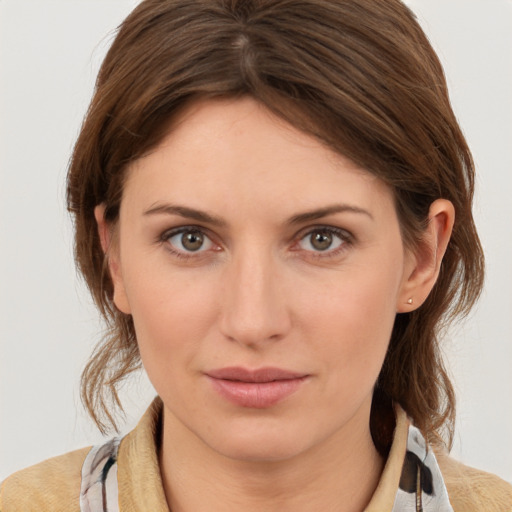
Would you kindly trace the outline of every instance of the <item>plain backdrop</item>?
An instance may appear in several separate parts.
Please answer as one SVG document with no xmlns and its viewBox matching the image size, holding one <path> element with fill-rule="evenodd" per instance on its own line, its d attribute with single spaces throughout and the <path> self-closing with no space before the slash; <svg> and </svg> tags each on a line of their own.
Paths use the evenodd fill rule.
<svg viewBox="0 0 512 512">
<path fill-rule="evenodd" d="M 65 209 L 65 178 L 68 159 L 91 94 L 97 70 L 116 27 L 138 2 L 131 0 L 0 0 L 0 425 L 0 481 L 13 471 L 55 455 L 102 440 L 80 405 L 78 387 L 80 372 L 93 346 L 101 337 L 101 324 L 84 287 L 73 268 L 71 223 Z M 508 0 L 409 0 L 445 65 L 454 108 L 474 153 L 479 175 L 475 212 L 487 258 L 487 280 L 484 295 L 470 320 L 452 331 L 443 344 L 458 394 L 458 416 L 454 455 L 466 463 L 498 474 L 512 482 L 512 125 L 512 2 Z M 129 380 L 122 393 L 127 407 L 127 420 L 124 430 L 130 429 L 145 409 L 154 393 L 144 376 Z"/>
</svg>

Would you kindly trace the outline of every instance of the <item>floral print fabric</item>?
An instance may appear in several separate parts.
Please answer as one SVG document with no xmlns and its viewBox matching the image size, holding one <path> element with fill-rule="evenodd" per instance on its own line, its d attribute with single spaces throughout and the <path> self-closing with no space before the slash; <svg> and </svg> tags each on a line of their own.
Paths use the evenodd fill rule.
<svg viewBox="0 0 512 512">
<path fill-rule="evenodd" d="M 399 486 L 396 495 L 392 512 L 453 512 L 445 485 L 433 451 L 428 446 L 423 436 L 417 428 L 409 425 L 407 445 Z"/>
<path fill-rule="evenodd" d="M 82 469 L 82 474 L 80 498 L 80 508 L 81 512 L 119 512 L 118 497 L 117 474 L 117 454 L 120 442 L 120 438 L 115 438 L 102 445 L 93 447 L 86 457 Z"/>
</svg>

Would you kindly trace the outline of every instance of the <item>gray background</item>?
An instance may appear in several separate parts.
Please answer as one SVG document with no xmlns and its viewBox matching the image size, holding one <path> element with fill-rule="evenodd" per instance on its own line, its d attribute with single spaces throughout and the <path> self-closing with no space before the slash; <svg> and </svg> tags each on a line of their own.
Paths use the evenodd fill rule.
<svg viewBox="0 0 512 512">
<path fill-rule="evenodd" d="M 79 374 L 91 350 L 100 337 L 101 324 L 87 294 L 74 269 L 71 246 L 71 225 L 64 206 L 66 165 L 92 90 L 94 77 L 115 28 L 137 2 L 133 0 L 0 0 L 0 423 L 0 481 L 13 471 L 55 455 L 102 440 L 81 408 L 78 396 Z M 449 333 L 444 345 L 458 394 L 458 419 L 454 455 L 466 463 L 495 473 L 512 482 L 512 371 L 512 171 L 512 2 L 508 0 L 409 0 L 445 65 L 454 107 L 473 150 L 479 174 L 475 213 L 487 256 L 488 278 L 484 295 L 471 319 Z M 123 393 L 128 413 L 125 429 L 131 427 L 154 395 L 144 375 L 128 382 Z"/>
</svg>

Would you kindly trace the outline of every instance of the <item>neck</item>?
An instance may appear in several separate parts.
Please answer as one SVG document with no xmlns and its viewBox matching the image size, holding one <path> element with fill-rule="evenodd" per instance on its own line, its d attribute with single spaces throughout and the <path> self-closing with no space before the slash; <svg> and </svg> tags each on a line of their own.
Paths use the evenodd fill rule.
<svg viewBox="0 0 512 512">
<path fill-rule="evenodd" d="M 275 461 L 258 461 L 236 460 L 224 456 L 213 450 L 199 439 L 166 409 L 164 415 L 162 444 L 160 454 L 160 464 L 164 488 L 169 507 L 174 512 L 218 512 L 227 510 L 297 512 L 320 510 L 327 512 L 353 512 L 363 510 L 370 500 L 377 485 L 383 468 L 383 461 L 374 447 L 369 428 L 369 413 L 357 416 L 340 431 L 325 439 L 322 443 L 291 459 Z"/>
</svg>

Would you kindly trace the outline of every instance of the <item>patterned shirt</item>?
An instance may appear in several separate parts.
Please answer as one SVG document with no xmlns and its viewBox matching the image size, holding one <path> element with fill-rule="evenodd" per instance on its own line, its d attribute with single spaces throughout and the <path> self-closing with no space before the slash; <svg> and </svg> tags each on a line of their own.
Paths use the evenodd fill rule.
<svg viewBox="0 0 512 512">
<path fill-rule="evenodd" d="M 48 460 L 13 474 L 2 483 L 0 490 L 0 512 L 169 512 L 161 477 L 158 459 L 158 446 L 163 404 L 158 397 L 142 418 L 136 428 L 121 439 L 113 439 L 102 445 L 75 451 Z M 412 426 L 403 410 L 397 407 L 395 429 L 391 448 L 378 484 L 365 512 L 449 512 L 512 512 L 512 486 L 498 477 L 460 464 L 443 452 L 432 450 L 426 443 L 419 430 Z"/>
</svg>

